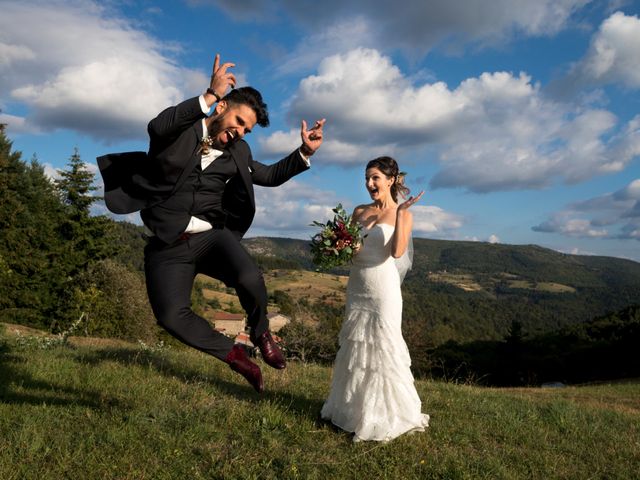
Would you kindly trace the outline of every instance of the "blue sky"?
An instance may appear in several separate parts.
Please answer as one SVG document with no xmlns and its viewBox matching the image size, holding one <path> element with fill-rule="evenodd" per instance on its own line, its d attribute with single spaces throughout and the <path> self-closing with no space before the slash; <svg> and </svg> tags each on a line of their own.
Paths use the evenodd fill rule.
<svg viewBox="0 0 640 480">
<path fill-rule="evenodd" d="M 326 118 L 325 144 L 312 159 L 312 169 L 275 189 L 257 188 L 258 212 L 249 236 L 311 237 L 311 220 L 326 220 L 337 202 L 349 208 L 370 201 L 364 187 L 364 164 L 379 154 L 396 157 L 413 192 L 427 191 L 420 203 L 413 207 L 416 237 L 540 245 L 567 253 L 606 255 L 640 260 L 640 1 L 504 0 L 305 1 L 293 0 L 55 1 L 3 1 L 0 7 L 0 121 L 8 124 L 8 134 L 27 161 L 34 155 L 52 173 L 65 166 L 75 147 L 95 172 L 95 157 L 113 151 L 147 149 L 146 123 L 165 107 L 205 91 L 215 52 L 234 64 L 239 83 L 259 88 L 270 108 L 271 127 L 253 131 L 247 138 L 257 159 L 270 164 L 299 146 L 299 121 Z"/>
</svg>

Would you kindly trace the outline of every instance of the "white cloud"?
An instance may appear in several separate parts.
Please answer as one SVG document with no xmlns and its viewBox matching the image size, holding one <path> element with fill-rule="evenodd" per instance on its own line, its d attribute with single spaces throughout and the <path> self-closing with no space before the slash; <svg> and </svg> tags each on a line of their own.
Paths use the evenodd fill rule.
<svg viewBox="0 0 640 480">
<path fill-rule="evenodd" d="M 289 153 L 301 145 L 300 129 L 292 129 L 287 132 L 277 131 L 271 134 L 267 137 L 261 137 L 258 139 L 260 151 L 266 155 L 284 155 Z"/>
<path fill-rule="evenodd" d="M 362 16 L 345 20 L 340 20 L 324 29 L 310 35 L 302 40 L 300 44 L 280 62 L 277 68 L 282 75 L 302 71 L 308 71 L 314 69 L 321 60 L 337 52 L 345 52 L 366 45 L 380 45 L 380 38 L 370 30 L 370 24 Z"/>
<path fill-rule="evenodd" d="M 326 118 L 326 141 L 320 153 L 328 161 L 336 163 L 358 163 L 370 153 L 382 151 L 400 157 L 414 147 L 435 147 L 442 169 L 432 178 L 431 187 L 462 187 L 475 192 L 540 188 L 562 181 L 570 183 L 580 182 L 597 175 L 620 171 L 640 154 L 640 115 L 621 127 L 611 112 L 601 109 L 578 107 L 551 101 L 526 73 L 490 72 L 466 80 L 453 89 L 441 82 L 415 84 L 387 57 L 372 49 L 357 49 L 344 54 L 333 55 L 320 62 L 317 73 L 302 80 L 290 103 L 288 117 L 295 123 L 301 118 Z M 293 133 L 277 132 L 262 143 L 267 148 L 275 149 L 287 139 L 293 144 Z"/>
<path fill-rule="evenodd" d="M 551 218 L 531 228 L 535 231 L 549 233 L 559 233 L 566 236 L 577 237 L 630 239 L 640 240 L 640 179 L 636 179 L 618 191 L 571 204 L 564 210 L 554 213 Z"/>
<path fill-rule="evenodd" d="M 487 241 L 487 242 L 492 244 L 496 244 L 501 242 L 499 237 L 497 235 L 493 234 L 491 235 L 490 235 Z"/>
<path fill-rule="evenodd" d="M 563 249 L 557 250 L 561 253 L 563 253 L 573 255 L 588 255 L 592 256 L 597 254 L 591 251 L 586 251 L 578 247 L 568 247 Z"/>
<path fill-rule="evenodd" d="M 620 201 L 629 200 L 640 200 L 640 179 L 634 180 L 628 185 L 622 189 L 614 193 L 612 196 L 615 200 L 622 200 Z"/>
<path fill-rule="evenodd" d="M 349 214 L 355 206 L 345 196 L 293 179 L 278 187 L 274 188 L 256 187 L 256 216 L 252 227 L 248 234 L 251 236 L 262 235 L 302 238 L 310 238 L 318 229 L 309 225 L 314 221 L 325 222 L 333 218 L 332 210 L 340 202 Z M 413 231 L 416 236 L 444 237 L 451 236 L 452 232 L 462 227 L 464 220 L 462 216 L 446 211 L 439 207 L 415 205 L 410 208 L 413 213 Z"/>
<path fill-rule="evenodd" d="M 27 123 L 43 130 L 62 128 L 74 129 L 100 139 L 145 137 L 145 123 L 163 108 L 181 98 L 182 72 L 165 54 L 171 47 L 134 28 L 128 21 L 111 15 L 106 9 L 89 0 L 69 1 L 3 2 L 0 20 L 0 64 L 10 63 L 10 68 L 0 78 L 0 90 L 3 101 L 16 100 L 33 108 L 26 118 Z"/>
<path fill-rule="evenodd" d="M 540 36 L 555 34 L 567 25 L 572 14 L 587 4 L 590 0 L 541 0 L 533 2 L 526 0 L 496 0 L 489 2 L 452 2 L 448 0 L 406 0 L 400 3 L 383 0 L 358 0 L 346 2 L 342 0 L 326 0 L 320 8 L 311 7 L 308 3 L 295 0 L 269 1 L 254 0 L 250 6 L 225 1 L 216 3 L 238 20 L 243 14 L 247 20 L 254 21 L 259 17 L 255 11 L 262 13 L 267 21 L 272 21 L 276 12 L 283 17 L 289 16 L 314 33 L 307 38 L 285 59 L 283 69 L 288 70 L 307 67 L 330 47 L 333 52 L 346 51 L 358 46 L 405 50 L 411 57 L 424 55 L 437 45 L 441 45 L 455 52 L 468 45 L 479 46 L 504 45 L 513 35 Z M 213 3 L 201 0 L 197 3 Z"/>
<path fill-rule="evenodd" d="M 604 21 L 592 39 L 590 47 L 584 58 L 573 66 L 572 70 L 565 82 L 566 84 L 576 86 L 601 85 L 605 84 L 618 83 L 633 89 L 640 88 L 640 38 L 640 19 L 636 16 L 625 15 L 621 12 L 616 12 Z"/>
<path fill-rule="evenodd" d="M 59 169 L 55 167 L 49 163 L 45 163 L 44 165 L 43 163 L 44 173 L 45 175 L 49 180 L 54 181 L 60 179 Z"/>
<path fill-rule="evenodd" d="M 4 124 L 7 126 L 7 130 L 10 134 L 33 133 L 38 133 L 39 130 L 34 127 L 34 126 L 27 123 L 25 118 L 18 116 L 6 114 L 0 112 L 0 124 Z"/>
<path fill-rule="evenodd" d="M 21 45 L 13 45 L 0 42 L 0 66 L 7 67 L 13 63 L 13 62 L 25 60 L 31 60 L 35 58 L 35 53 L 28 47 Z"/>
<path fill-rule="evenodd" d="M 363 159 L 369 159 L 383 154 L 393 156 L 397 150 L 395 144 L 371 145 L 359 145 L 335 139 L 328 138 L 323 141 L 321 149 L 314 156 L 314 161 L 319 160 L 323 163 L 325 159 L 329 159 L 331 163 L 342 164 L 362 164 Z M 260 153 L 265 156 L 278 157 L 288 154 L 301 145 L 300 129 L 292 129 L 287 132 L 277 131 L 265 137 L 258 138 Z"/>
<path fill-rule="evenodd" d="M 532 229 L 535 231 L 544 232 L 554 232 L 563 234 L 569 236 L 598 238 L 599 237 L 607 237 L 608 233 L 606 229 L 596 229 L 588 219 L 572 218 L 566 213 L 554 215 L 552 219 Z"/>
<path fill-rule="evenodd" d="M 293 179 L 278 187 L 272 188 L 255 187 L 256 201 L 256 213 L 254 221 L 248 236 L 266 235 L 286 237 L 309 238 L 315 232 L 314 227 L 308 226 L 315 220 L 323 222 L 333 217 L 332 209 L 340 202 L 348 211 L 353 207 L 348 200 L 332 191 L 321 189 L 295 179 Z"/>
<path fill-rule="evenodd" d="M 416 134 L 423 134 L 426 127 L 433 127 L 451 117 L 452 103 L 444 84 L 427 85 L 415 90 L 390 59 L 371 49 L 357 49 L 344 54 L 329 56 L 319 64 L 317 75 L 310 76 L 302 80 L 290 106 L 290 118 L 327 118 L 327 127 L 332 133 L 331 137 L 346 142 L 371 142 L 376 144 L 402 141 L 418 142 Z M 428 111 L 422 108 L 429 104 Z"/>
<path fill-rule="evenodd" d="M 495 46 L 501 48 L 515 36 L 544 36 L 553 35 L 570 25 L 572 15 L 592 0 L 493 0 L 489 2 L 452 2 L 448 0 L 404 0 L 400 2 L 390 2 L 386 0 L 327 0 L 318 5 L 296 0 L 249 0 L 241 2 L 229 0 L 187 0 L 193 6 L 207 8 L 213 6 L 221 9 L 237 22 L 282 23 L 291 29 L 291 24 L 308 33 L 293 50 L 289 44 L 283 49 L 289 53 L 278 57 L 278 68 L 281 73 L 312 70 L 321 59 L 333 53 L 344 52 L 360 47 L 402 51 L 411 59 L 420 58 L 436 47 L 455 54 L 467 47 L 480 48 Z"/>
<path fill-rule="evenodd" d="M 416 205 L 410 208 L 414 216 L 413 227 L 414 232 L 418 237 L 421 234 L 433 237 L 442 237 L 450 235 L 452 231 L 459 229 L 463 226 L 463 217 L 454 213 L 448 212 L 437 206 L 424 206 Z"/>
</svg>

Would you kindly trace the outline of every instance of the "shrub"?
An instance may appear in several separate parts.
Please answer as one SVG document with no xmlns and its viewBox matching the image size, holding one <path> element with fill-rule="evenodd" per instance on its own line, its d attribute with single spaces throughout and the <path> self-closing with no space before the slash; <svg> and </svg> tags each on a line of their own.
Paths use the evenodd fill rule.
<svg viewBox="0 0 640 480">
<path fill-rule="evenodd" d="M 84 311 L 87 319 L 83 327 L 85 335 L 155 342 L 158 338 L 159 330 L 157 326 L 147 298 L 145 283 L 141 275 L 110 259 L 106 259 L 92 264 L 88 267 L 86 272 L 80 275 L 78 284 L 74 292 L 76 309 L 78 309 L 77 317 Z"/>
</svg>

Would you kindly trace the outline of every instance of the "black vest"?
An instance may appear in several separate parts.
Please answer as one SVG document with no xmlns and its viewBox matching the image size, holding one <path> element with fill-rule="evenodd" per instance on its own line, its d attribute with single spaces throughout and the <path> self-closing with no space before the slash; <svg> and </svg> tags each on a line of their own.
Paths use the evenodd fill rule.
<svg viewBox="0 0 640 480">
<path fill-rule="evenodd" d="M 141 211 L 141 217 L 145 225 L 161 240 L 167 243 L 173 243 L 185 230 L 192 216 L 194 216 L 207 221 L 216 227 L 224 225 L 226 214 L 222 205 L 222 201 L 225 185 L 237 172 L 237 167 L 229 152 L 225 151 L 217 158 L 203 171 L 199 163 L 190 173 L 187 179 L 176 192 L 164 201 Z"/>
</svg>

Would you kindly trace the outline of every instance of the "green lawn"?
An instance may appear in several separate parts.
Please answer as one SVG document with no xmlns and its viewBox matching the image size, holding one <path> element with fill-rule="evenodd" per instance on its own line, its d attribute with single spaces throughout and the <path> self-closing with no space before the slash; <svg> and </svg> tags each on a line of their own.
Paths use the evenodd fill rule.
<svg viewBox="0 0 640 480">
<path fill-rule="evenodd" d="M 382 479 L 440 478 L 445 479 L 628 479 L 640 477 L 640 382 L 548 389 L 492 389 L 428 381 L 416 382 L 425 413 L 430 413 L 433 422 L 425 433 L 405 436 L 387 444 L 352 443 L 350 436 L 318 421 L 318 413 L 329 388 L 331 370 L 322 366 L 292 363 L 282 372 L 264 367 L 266 393 L 258 395 L 224 364 L 192 350 L 157 348 L 114 342 L 72 340 L 71 345 L 46 344 L 25 335 L 16 338 L 8 326 L 0 336 L 0 479 L 217 479 L 221 478 Z"/>
</svg>

